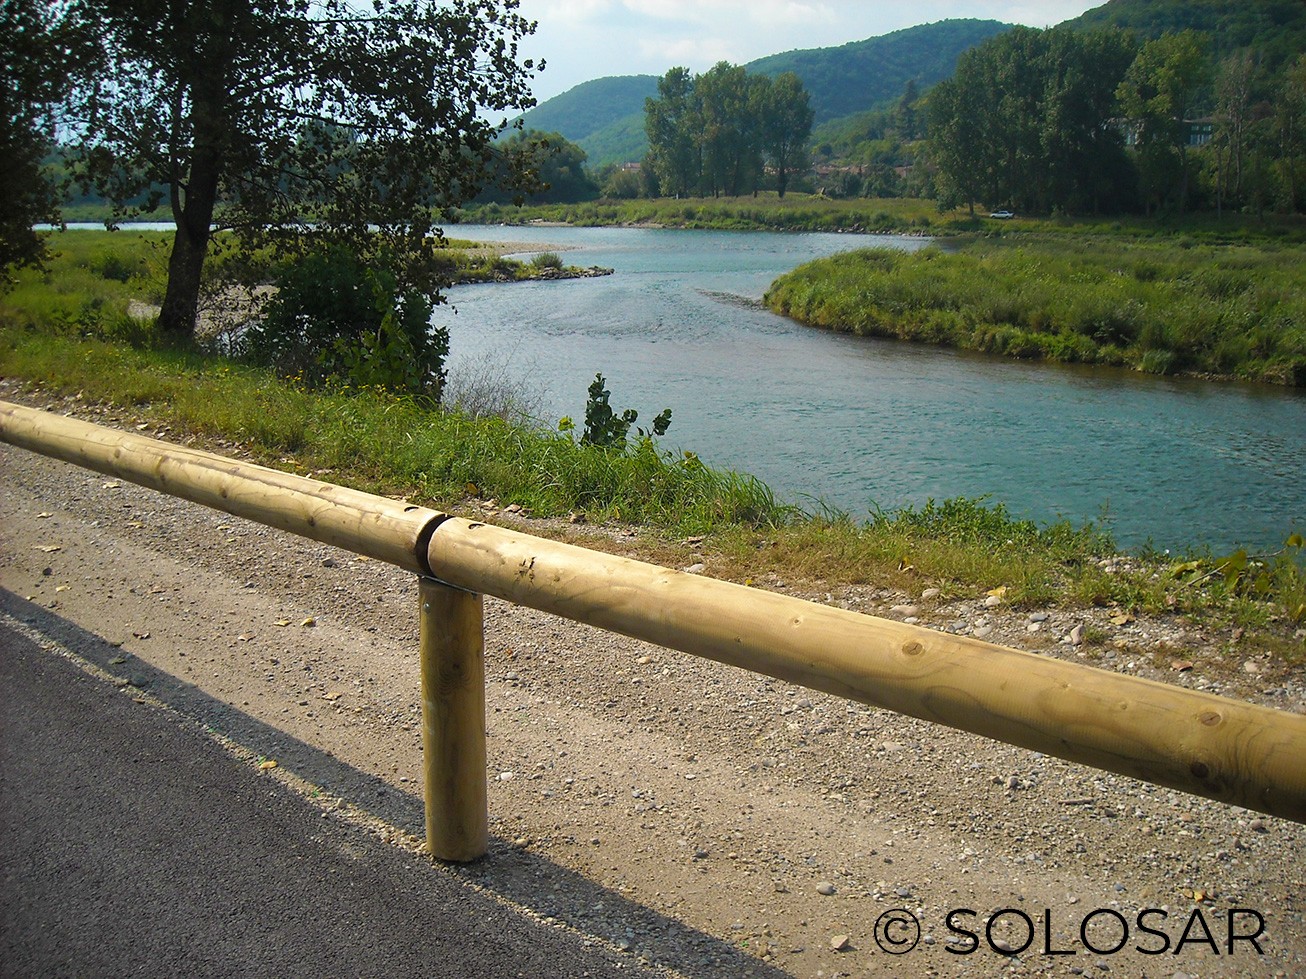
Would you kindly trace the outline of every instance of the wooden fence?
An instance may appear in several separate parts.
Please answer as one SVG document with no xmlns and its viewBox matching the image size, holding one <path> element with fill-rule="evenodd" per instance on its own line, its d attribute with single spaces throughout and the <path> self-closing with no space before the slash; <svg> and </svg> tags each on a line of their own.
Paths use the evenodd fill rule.
<svg viewBox="0 0 1306 979">
<path fill-rule="evenodd" d="M 1141 679 L 625 559 L 104 427 L 0 401 L 0 440 L 400 566 L 419 575 L 426 822 L 430 850 L 439 859 L 463 861 L 480 857 L 487 847 L 482 594 L 837 695 L 1201 796 L 1306 823 L 1306 716 Z"/>
</svg>

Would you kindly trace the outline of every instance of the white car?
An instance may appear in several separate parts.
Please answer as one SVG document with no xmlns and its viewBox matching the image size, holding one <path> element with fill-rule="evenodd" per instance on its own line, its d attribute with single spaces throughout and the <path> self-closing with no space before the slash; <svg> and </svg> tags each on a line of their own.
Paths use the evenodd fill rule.
<svg viewBox="0 0 1306 979">
<path fill-rule="evenodd" d="M 989 216 L 994 219 L 1010 219 L 1016 217 L 1013 211 L 1003 209 L 998 211 L 992 212 Z"/>
</svg>

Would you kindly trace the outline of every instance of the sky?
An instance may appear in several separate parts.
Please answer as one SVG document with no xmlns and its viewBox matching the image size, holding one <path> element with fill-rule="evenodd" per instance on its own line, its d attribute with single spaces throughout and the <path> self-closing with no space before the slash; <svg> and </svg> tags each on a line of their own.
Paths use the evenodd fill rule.
<svg viewBox="0 0 1306 979">
<path fill-rule="evenodd" d="M 722 60 L 740 64 L 787 50 L 836 46 L 909 27 L 955 18 L 989 19 L 1041 28 L 1075 17 L 1106 0 L 520 0 L 520 14 L 538 23 L 537 31 L 521 45 L 521 57 L 546 60 L 546 70 L 537 75 L 532 90 L 540 103 L 585 81 L 611 75 L 662 74 L 675 65 L 698 73 Z"/>
</svg>

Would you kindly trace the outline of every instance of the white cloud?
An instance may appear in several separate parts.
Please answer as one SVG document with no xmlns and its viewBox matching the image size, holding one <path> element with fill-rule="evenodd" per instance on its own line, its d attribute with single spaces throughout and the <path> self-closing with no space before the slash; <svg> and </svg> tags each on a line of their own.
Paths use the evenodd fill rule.
<svg viewBox="0 0 1306 979">
<path fill-rule="evenodd" d="M 584 23 L 609 12 L 613 5 L 613 0 L 536 0 L 523 5 L 522 13 L 530 19 L 536 19 L 543 23 L 556 23 L 561 22 Z"/>
<path fill-rule="evenodd" d="M 741 59 L 732 43 L 722 39 L 710 38 L 680 38 L 664 39 L 648 38 L 640 42 L 639 47 L 642 58 L 648 63 L 664 65 L 663 69 L 652 73 L 661 74 L 669 67 L 681 65 L 701 70 L 703 66 L 709 66 L 723 60 L 737 62 Z"/>
</svg>

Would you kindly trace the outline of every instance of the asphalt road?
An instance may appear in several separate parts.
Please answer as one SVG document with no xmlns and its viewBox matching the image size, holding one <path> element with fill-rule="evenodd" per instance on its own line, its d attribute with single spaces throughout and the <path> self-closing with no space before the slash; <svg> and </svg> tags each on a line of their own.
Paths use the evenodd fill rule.
<svg viewBox="0 0 1306 979">
<path fill-rule="evenodd" d="M 236 759 L 194 726 L 129 695 L 0 624 L 0 976 L 7 977 L 445 977 L 624 977 L 656 974 L 571 932 L 542 925 L 446 875 L 423 860 L 323 814 L 285 786 Z"/>
</svg>

